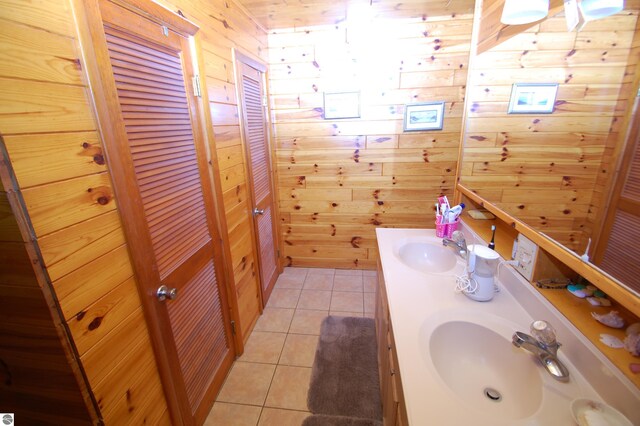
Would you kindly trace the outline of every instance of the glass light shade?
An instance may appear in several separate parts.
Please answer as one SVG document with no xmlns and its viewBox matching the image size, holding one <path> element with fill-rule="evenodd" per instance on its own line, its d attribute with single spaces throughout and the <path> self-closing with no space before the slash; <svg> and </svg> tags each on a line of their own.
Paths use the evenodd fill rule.
<svg viewBox="0 0 640 426">
<path fill-rule="evenodd" d="M 619 12 L 624 8 L 624 0 L 582 0 L 580 6 L 585 20 L 589 21 L 606 17 Z"/>
<path fill-rule="evenodd" d="M 549 0 L 506 0 L 504 6 L 501 21 L 503 24 L 512 25 L 520 25 L 535 22 L 542 19 L 547 16 L 549 8 Z"/>
</svg>

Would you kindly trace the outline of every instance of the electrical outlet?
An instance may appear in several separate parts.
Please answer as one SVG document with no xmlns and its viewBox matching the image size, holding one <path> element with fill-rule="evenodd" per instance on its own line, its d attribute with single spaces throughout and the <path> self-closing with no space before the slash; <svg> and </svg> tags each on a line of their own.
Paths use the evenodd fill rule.
<svg viewBox="0 0 640 426">
<path fill-rule="evenodd" d="M 518 261 L 516 268 L 527 280 L 531 281 L 532 279 L 533 271 L 538 252 L 538 246 L 533 242 L 520 233 L 517 239 L 517 247 L 515 251 L 514 259 Z"/>
</svg>

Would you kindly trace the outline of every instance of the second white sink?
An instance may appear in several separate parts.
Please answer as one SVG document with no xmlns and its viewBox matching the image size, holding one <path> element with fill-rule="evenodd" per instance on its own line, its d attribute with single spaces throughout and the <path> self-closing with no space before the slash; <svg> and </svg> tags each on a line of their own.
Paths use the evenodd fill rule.
<svg viewBox="0 0 640 426">
<path fill-rule="evenodd" d="M 467 405 L 488 414 L 505 420 L 526 418 L 532 415 L 540 408 L 543 392 L 543 385 L 539 369 L 533 359 L 525 353 L 516 349 L 506 338 L 484 326 L 465 321 L 449 321 L 443 323 L 432 331 L 429 341 L 429 355 L 437 373 L 449 389 L 460 399 L 462 406 Z"/>
<path fill-rule="evenodd" d="M 453 249 L 440 245 L 435 244 L 433 241 L 417 237 L 415 238 L 407 238 L 400 241 L 394 248 L 394 253 L 403 264 L 415 270 L 426 273 L 443 273 L 453 270 L 457 264 L 458 259 Z"/>
</svg>

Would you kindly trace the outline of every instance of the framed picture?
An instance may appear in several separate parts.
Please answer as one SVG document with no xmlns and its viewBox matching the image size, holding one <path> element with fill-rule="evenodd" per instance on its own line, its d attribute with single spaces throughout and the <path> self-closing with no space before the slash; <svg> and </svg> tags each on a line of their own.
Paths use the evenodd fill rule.
<svg viewBox="0 0 640 426">
<path fill-rule="evenodd" d="M 554 83 L 517 83 L 513 85 L 508 111 L 509 114 L 549 114 L 553 112 L 558 88 L 558 84 Z"/>
<path fill-rule="evenodd" d="M 360 92 L 350 92 L 330 93 L 324 92 L 324 119 L 333 119 L 356 118 L 360 118 Z"/>
<path fill-rule="evenodd" d="M 404 131 L 419 131 L 440 130 L 443 128 L 444 102 L 427 102 L 429 103 L 410 104 L 405 106 L 404 123 Z"/>
</svg>

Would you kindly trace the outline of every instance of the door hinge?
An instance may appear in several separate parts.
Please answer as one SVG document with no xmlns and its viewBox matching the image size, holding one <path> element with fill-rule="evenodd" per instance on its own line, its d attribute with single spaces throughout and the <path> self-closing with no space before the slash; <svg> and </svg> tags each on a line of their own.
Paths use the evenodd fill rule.
<svg viewBox="0 0 640 426">
<path fill-rule="evenodd" d="M 230 323 L 231 327 L 232 333 L 234 335 L 236 335 L 236 330 L 235 321 L 233 320 L 232 319 Z"/>
<path fill-rule="evenodd" d="M 268 100 L 266 95 L 265 94 L 262 98 L 262 105 L 263 107 L 267 107 L 268 105 Z"/>
<path fill-rule="evenodd" d="M 194 96 L 201 97 L 202 95 L 200 80 L 199 75 L 196 75 L 192 77 L 193 82 L 193 86 Z"/>
<path fill-rule="evenodd" d="M 280 250 L 279 249 L 275 250 L 277 251 L 277 258 L 280 258 Z"/>
</svg>

